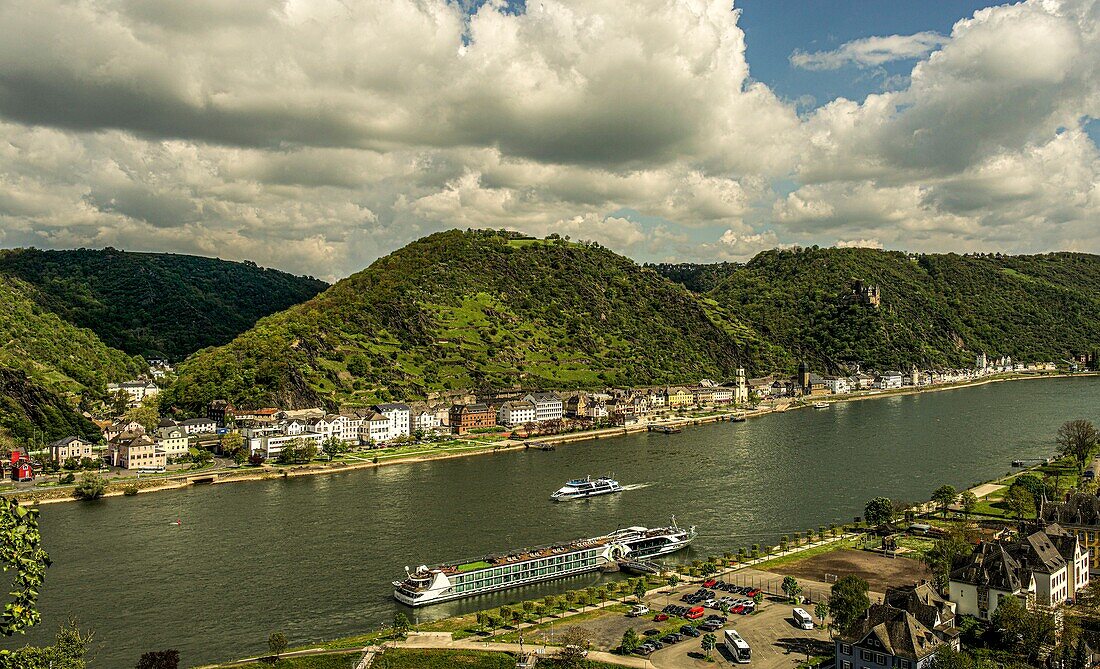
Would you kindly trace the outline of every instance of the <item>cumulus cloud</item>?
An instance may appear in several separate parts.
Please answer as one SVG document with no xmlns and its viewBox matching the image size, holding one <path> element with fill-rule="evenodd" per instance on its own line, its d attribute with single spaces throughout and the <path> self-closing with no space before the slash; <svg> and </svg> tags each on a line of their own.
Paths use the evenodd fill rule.
<svg viewBox="0 0 1100 669">
<path fill-rule="evenodd" d="M 811 70 L 919 58 L 911 73 L 888 91 L 859 100 L 837 99 L 810 110 L 785 102 L 750 75 L 738 13 L 724 0 L 543 0 L 516 14 L 491 1 L 473 10 L 446 0 L 257 0 L 168 3 L 145 0 L 0 0 L 0 244 L 67 247 L 104 245 L 244 258 L 330 279 L 343 276 L 416 237 L 447 227 L 498 227 L 591 239 L 641 259 L 739 259 L 779 244 L 856 243 L 931 250 L 1100 250 L 1100 160 L 1083 124 L 1100 116 L 1100 32 L 1096 0 L 1036 0 L 983 10 L 958 22 L 948 36 L 925 34 L 858 39 L 830 52 L 792 55 L 792 63 Z"/>
<path fill-rule="evenodd" d="M 796 67 L 809 70 L 834 70 L 851 65 L 862 67 L 878 66 L 895 61 L 923 58 L 946 42 L 946 37 L 934 32 L 921 32 L 909 35 L 874 36 L 850 41 L 833 50 L 813 52 L 794 51 L 789 58 L 790 63 Z"/>
</svg>

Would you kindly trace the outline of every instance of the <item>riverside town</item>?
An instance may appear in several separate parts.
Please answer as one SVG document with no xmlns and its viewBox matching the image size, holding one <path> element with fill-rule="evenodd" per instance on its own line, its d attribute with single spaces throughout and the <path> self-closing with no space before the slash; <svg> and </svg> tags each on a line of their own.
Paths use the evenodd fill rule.
<svg viewBox="0 0 1100 669">
<path fill-rule="evenodd" d="M 0 669 L 1100 669 L 1100 0 L 860 0 L 0 0 L 0 573 Z"/>
</svg>

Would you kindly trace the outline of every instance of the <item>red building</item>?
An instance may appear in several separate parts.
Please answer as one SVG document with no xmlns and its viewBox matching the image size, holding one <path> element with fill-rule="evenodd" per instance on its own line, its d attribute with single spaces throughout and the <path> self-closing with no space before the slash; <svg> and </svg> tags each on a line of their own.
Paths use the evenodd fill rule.
<svg viewBox="0 0 1100 669">
<path fill-rule="evenodd" d="M 470 404 L 468 405 L 455 405 L 450 408 L 449 423 L 452 431 L 457 434 L 463 434 L 472 429 L 496 426 L 496 412 L 491 406 L 484 404 Z"/>
<path fill-rule="evenodd" d="M 34 479 L 34 475 L 30 463 L 26 462 L 21 462 L 12 467 L 12 480 L 17 482 L 24 481 L 29 481 Z"/>
</svg>

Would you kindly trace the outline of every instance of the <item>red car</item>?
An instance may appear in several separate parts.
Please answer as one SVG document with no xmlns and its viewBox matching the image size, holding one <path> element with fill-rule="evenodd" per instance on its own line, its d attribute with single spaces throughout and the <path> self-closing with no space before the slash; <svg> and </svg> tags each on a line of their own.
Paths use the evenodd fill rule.
<svg viewBox="0 0 1100 669">
<path fill-rule="evenodd" d="M 743 612 L 746 606 L 742 605 L 734 605 L 729 611 L 730 613 L 735 614 L 739 614 Z"/>
<path fill-rule="evenodd" d="M 701 618 L 705 614 L 704 607 L 700 606 L 695 606 L 688 610 L 688 612 L 684 614 L 685 619 L 693 620 Z"/>
<path fill-rule="evenodd" d="M 717 584 L 717 580 L 715 579 L 709 579 L 705 581 L 704 581 L 702 585 L 707 588 L 712 588 Z"/>
<path fill-rule="evenodd" d="M 758 594 L 762 592 L 759 588 L 754 588 L 747 593 L 745 594 L 749 597 L 754 597 Z"/>
<path fill-rule="evenodd" d="M 660 622 L 667 621 L 669 618 L 669 614 L 662 612 L 655 614 L 653 621 Z"/>
</svg>

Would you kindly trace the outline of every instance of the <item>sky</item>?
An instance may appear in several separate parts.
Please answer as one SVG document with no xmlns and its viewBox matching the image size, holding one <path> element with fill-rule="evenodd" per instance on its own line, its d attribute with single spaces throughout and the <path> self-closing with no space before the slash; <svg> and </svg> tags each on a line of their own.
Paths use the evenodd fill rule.
<svg viewBox="0 0 1100 669">
<path fill-rule="evenodd" d="M 0 0 L 0 247 L 103 248 L 190 253 L 258 263 L 333 281 L 420 237 L 449 228 L 499 228 L 593 240 L 640 261 L 742 261 L 765 249 L 789 245 L 860 246 L 927 252 L 1100 251 L 1100 0 L 1036 0 L 992 6 L 966 1 L 774 0 L 364 0 Z"/>
</svg>

